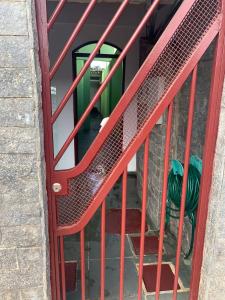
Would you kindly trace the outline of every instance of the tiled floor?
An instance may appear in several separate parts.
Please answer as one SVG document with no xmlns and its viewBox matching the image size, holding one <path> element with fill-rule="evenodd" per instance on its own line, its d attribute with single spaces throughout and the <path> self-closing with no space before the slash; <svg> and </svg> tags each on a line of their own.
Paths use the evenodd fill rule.
<svg viewBox="0 0 225 300">
<path fill-rule="evenodd" d="M 100 212 L 98 211 L 95 216 L 86 229 L 85 236 L 86 243 L 85 246 L 86 270 L 86 300 L 99 300 L 100 280 Z M 106 271 L 105 300 L 118 300 L 119 287 L 120 253 L 120 235 L 116 234 L 106 234 Z M 126 235 L 125 256 L 124 291 L 124 300 L 137 300 L 138 267 L 139 257 L 135 252 L 131 240 L 131 235 Z M 79 249 L 79 235 L 65 238 L 65 260 L 78 260 L 77 283 L 77 287 L 76 291 L 67 293 L 67 300 L 81 300 L 80 289 L 80 279 L 79 262 L 80 258 Z M 181 263 L 180 278 L 185 289 L 178 293 L 178 300 L 184 300 L 188 299 L 188 293 L 187 289 L 189 285 L 190 271 L 190 267 L 181 257 Z M 140 208 L 140 204 L 136 192 L 136 176 L 129 176 L 128 181 L 127 208 Z M 175 241 L 166 235 L 164 243 L 164 250 L 163 261 L 174 264 L 175 260 Z M 114 208 L 119 208 L 121 205 L 121 186 L 119 181 L 110 194 L 107 200 L 107 209 Z M 144 256 L 144 264 L 157 263 L 157 256 L 154 254 L 149 254 Z M 148 300 L 155 299 L 153 294 L 146 293 L 145 288 L 143 290 L 143 299 Z M 160 299 L 165 300 L 172 299 L 172 294 L 168 292 L 160 295 Z M 156 236 L 156 232 L 149 230 L 146 234 Z"/>
</svg>

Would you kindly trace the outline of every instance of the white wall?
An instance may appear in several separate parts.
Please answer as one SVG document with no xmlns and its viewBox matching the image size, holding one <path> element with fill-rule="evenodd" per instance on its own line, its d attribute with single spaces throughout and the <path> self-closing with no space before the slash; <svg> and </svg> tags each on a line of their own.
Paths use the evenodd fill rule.
<svg viewBox="0 0 225 300">
<path fill-rule="evenodd" d="M 52 82 L 52 86 L 56 86 L 57 92 L 56 99 L 56 103 L 60 102 L 67 89 L 72 82 L 72 57 L 71 53 L 73 49 L 89 41 L 98 40 L 117 9 L 118 4 L 107 4 L 99 3 L 90 16 L 86 24 L 64 61 L 59 71 Z M 57 56 L 60 52 L 72 31 L 80 16 L 84 10 L 86 5 L 78 3 L 71 3 L 66 5 L 57 22 L 51 31 L 49 40 L 50 44 L 50 54 L 51 64 L 56 61 Z M 112 43 L 123 49 L 144 14 L 145 10 L 145 5 L 129 5 L 123 16 L 119 21 L 115 28 L 106 41 Z M 56 132 L 55 143 L 56 141 L 55 150 L 60 148 L 67 137 L 74 127 L 73 118 L 73 109 L 72 96 L 62 113 L 61 117 L 55 125 L 54 130 Z M 137 71 L 139 66 L 139 42 L 137 41 L 130 51 L 126 59 L 126 65 L 125 86 L 126 88 Z M 74 167 L 74 145 L 72 144 L 58 165 L 58 169 Z M 130 171 L 136 171 L 136 160 L 135 158 L 129 168 Z M 48 10 L 50 14 L 55 6 L 55 3 L 48 3 Z"/>
</svg>

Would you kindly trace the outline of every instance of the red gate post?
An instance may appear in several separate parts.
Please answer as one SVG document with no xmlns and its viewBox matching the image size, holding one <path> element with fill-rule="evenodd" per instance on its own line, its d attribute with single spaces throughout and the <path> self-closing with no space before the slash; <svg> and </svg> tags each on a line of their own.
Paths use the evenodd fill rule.
<svg viewBox="0 0 225 300">
<path fill-rule="evenodd" d="M 190 289 L 190 300 L 197 300 L 198 296 L 200 279 L 203 256 L 204 243 L 208 210 L 209 198 L 212 180 L 214 156 L 215 155 L 216 141 L 218 132 L 219 118 L 224 80 L 225 68 L 225 2 L 221 1 L 222 5 L 221 16 L 221 27 L 218 36 L 214 55 L 214 59 L 211 83 L 211 87 L 209 100 L 208 115 L 206 129 L 206 134 L 203 157 L 203 167 L 201 184 L 200 189 L 199 202 L 197 215 L 197 219 L 192 266 L 192 271 Z"/>
</svg>

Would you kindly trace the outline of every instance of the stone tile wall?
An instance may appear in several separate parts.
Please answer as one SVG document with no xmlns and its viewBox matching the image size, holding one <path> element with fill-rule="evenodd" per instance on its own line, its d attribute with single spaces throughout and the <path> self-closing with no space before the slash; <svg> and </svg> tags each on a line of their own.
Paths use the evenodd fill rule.
<svg viewBox="0 0 225 300">
<path fill-rule="evenodd" d="M 212 185 L 210 194 L 210 198 L 208 215 L 206 232 L 201 277 L 199 295 L 199 300 L 223 300 L 225 292 L 225 228 L 224 224 L 225 216 L 225 84 L 224 88 L 220 115 L 220 119 L 215 156 L 214 163 L 214 167 Z"/>
<path fill-rule="evenodd" d="M 0 159 L 1 163 L 0 172 L 0 289 L 0 299 L 21 299 L 49 299 L 49 268 L 47 224 L 47 216 L 45 184 L 43 143 L 40 86 L 40 73 L 38 62 L 37 35 L 35 25 L 34 0 L 0 0 Z"/>
</svg>

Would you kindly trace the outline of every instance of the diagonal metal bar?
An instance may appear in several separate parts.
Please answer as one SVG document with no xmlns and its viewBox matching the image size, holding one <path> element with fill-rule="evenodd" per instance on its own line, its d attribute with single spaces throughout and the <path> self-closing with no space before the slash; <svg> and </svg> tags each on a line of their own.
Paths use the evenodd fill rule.
<svg viewBox="0 0 225 300">
<path fill-rule="evenodd" d="M 57 59 L 57 60 L 54 65 L 50 71 L 50 80 L 51 80 L 59 68 L 62 63 L 62 62 L 75 40 L 82 28 L 88 17 L 92 11 L 97 1 L 98 0 L 91 0 L 91 1 L 87 7 L 81 18 L 78 23 L 75 27 L 71 35 L 62 51 Z"/>
<path fill-rule="evenodd" d="M 95 48 L 90 55 L 80 72 L 75 79 L 64 97 L 53 115 L 51 120 L 52 124 L 54 123 L 59 115 L 71 96 L 77 86 L 82 78 L 89 67 L 92 61 L 96 55 L 103 44 L 107 36 L 109 35 L 117 21 L 128 4 L 130 0 L 124 0 L 122 4 L 120 6 L 118 10 L 102 35 L 97 44 Z M 50 77 L 51 79 L 51 74 Z"/>
<path fill-rule="evenodd" d="M 155 10 L 158 5 L 160 1 L 161 0 L 155 0 L 154 2 L 148 10 L 141 22 L 139 24 L 137 28 L 120 55 L 102 84 L 95 95 L 91 101 L 89 105 L 81 117 L 76 126 L 71 133 L 57 155 L 54 160 L 54 168 L 66 150 L 67 148 L 73 140 L 75 136 L 81 127 L 83 123 L 89 115 L 92 109 L 98 100 L 100 96 L 105 89 L 107 85 L 111 79 L 113 75 L 127 54 L 127 53 L 141 32 L 147 22 Z M 55 112 L 55 117 L 53 114 L 52 123 L 54 123 L 54 122 L 68 100 L 65 103 L 61 102 L 61 105 L 57 108 L 60 110 Z"/>
<path fill-rule="evenodd" d="M 61 0 L 58 4 L 51 16 L 47 24 L 47 30 L 50 31 L 50 30 L 54 24 L 58 16 L 62 10 L 67 0 Z"/>
</svg>

